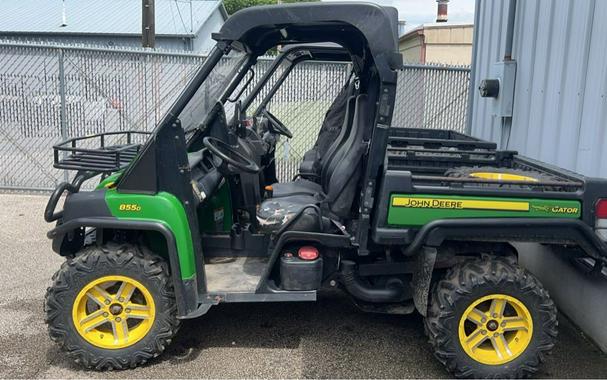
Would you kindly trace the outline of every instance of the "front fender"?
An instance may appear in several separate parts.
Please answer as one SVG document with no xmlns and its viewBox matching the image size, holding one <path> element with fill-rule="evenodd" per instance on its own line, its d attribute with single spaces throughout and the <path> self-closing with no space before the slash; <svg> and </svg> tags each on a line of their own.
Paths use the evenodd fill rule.
<svg viewBox="0 0 607 380">
<path fill-rule="evenodd" d="M 119 193 L 112 189 L 87 192 L 81 192 L 72 194 L 66 199 L 63 218 L 57 226 L 47 234 L 54 242 L 63 241 L 67 235 L 84 227 L 123 229 L 146 231 L 157 231 L 164 237 L 167 244 L 169 260 L 176 293 L 179 316 L 184 316 L 196 310 L 198 302 L 198 289 L 194 250 L 188 221 L 182 204 L 177 198 L 168 193 L 160 193 L 152 195 Z"/>
<path fill-rule="evenodd" d="M 112 216 L 122 221 L 139 222 L 143 221 L 163 224 L 172 232 L 177 252 L 179 266 L 182 280 L 187 280 L 196 275 L 196 264 L 191 231 L 185 210 L 181 202 L 173 195 L 165 192 L 161 192 L 153 195 L 120 193 L 114 190 L 107 190 L 105 197 L 105 201 Z"/>
<path fill-rule="evenodd" d="M 54 229 L 48 232 L 47 236 L 53 240 L 60 239 L 70 232 L 85 227 L 103 228 L 126 229 L 142 231 L 155 231 L 161 233 L 166 240 L 171 271 L 174 285 L 179 317 L 185 316 L 195 311 L 198 306 L 197 278 L 195 274 L 189 278 L 184 279 L 181 273 L 175 239 L 175 235 L 163 224 L 158 222 L 148 221 L 117 220 L 113 218 L 79 218 L 64 223 L 58 226 Z"/>
</svg>

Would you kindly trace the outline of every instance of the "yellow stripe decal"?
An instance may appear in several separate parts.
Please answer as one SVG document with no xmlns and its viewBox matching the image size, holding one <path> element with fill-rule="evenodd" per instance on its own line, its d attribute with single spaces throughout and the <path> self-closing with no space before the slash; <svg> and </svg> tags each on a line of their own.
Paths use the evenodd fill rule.
<svg viewBox="0 0 607 380">
<path fill-rule="evenodd" d="M 529 211 L 529 202 L 517 201 L 496 201 L 453 199 L 428 198 L 393 197 L 392 205 L 397 207 L 420 208 L 447 209 L 463 209 L 486 210 L 521 211 Z"/>
</svg>

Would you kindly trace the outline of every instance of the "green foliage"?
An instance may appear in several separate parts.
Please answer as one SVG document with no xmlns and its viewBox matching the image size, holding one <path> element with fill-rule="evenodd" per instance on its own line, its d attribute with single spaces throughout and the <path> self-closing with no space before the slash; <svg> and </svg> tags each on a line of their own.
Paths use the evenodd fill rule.
<svg viewBox="0 0 607 380">
<path fill-rule="evenodd" d="M 253 6 L 261 5 L 276 4 L 280 1 L 276 0 L 224 0 L 224 5 L 228 14 L 232 14 L 241 9 Z M 318 0 L 282 0 L 281 3 L 295 3 L 299 2 L 320 1 Z"/>
</svg>

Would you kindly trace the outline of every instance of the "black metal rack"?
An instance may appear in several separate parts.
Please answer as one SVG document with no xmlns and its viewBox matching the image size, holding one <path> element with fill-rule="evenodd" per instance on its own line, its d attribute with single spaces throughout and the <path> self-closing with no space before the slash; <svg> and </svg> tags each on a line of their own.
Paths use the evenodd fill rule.
<svg viewBox="0 0 607 380">
<path fill-rule="evenodd" d="M 450 149 L 399 148 L 389 148 L 387 154 L 389 168 L 397 170 L 408 170 L 414 172 L 418 172 L 438 174 L 443 174 L 446 170 L 455 166 L 491 166 L 503 168 L 513 168 L 513 159 L 517 152 L 507 151 L 477 151 Z"/>
<path fill-rule="evenodd" d="M 72 138 L 53 146 L 54 154 L 54 167 L 60 169 L 86 171 L 90 171 L 102 173 L 117 171 L 126 167 L 138 153 L 141 147 L 141 143 L 135 143 L 133 138 L 147 136 L 151 132 L 131 131 L 121 131 L 119 132 L 108 132 L 88 136 Z M 107 140 L 121 140 L 126 143 L 106 145 Z M 96 148 L 85 148 L 81 146 L 84 144 L 96 145 Z"/>
<path fill-rule="evenodd" d="M 391 129 L 387 154 L 389 168 L 397 170 L 406 170 L 418 173 L 437 175 L 443 174 L 447 169 L 457 166 L 490 166 L 511 168 L 513 159 L 517 152 L 511 151 L 498 151 L 495 143 L 488 142 L 453 131 L 448 130 L 412 129 Z"/>
<path fill-rule="evenodd" d="M 389 140 L 389 144 L 392 149 L 412 147 L 422 147 L 428 149 L 434 149 L 455 148 L 461 150 L 474 150 L 481 149 L 494 151 L 498 148 L 495 143 L 484 141 L 455 131 L 447 130 L 424 129 L 410 128 L 394 128 L 390 130 Z"/>
<path fill-rule="evenodd" d="M 505 151 L 497 150 L 496 144 L 468 136 L 455 131 L 443 130 L 394 128 L 390 130 L 389 141 L 386 157 L 389 170 L 408 171 L 412 172 L 412 179 L 415 184 L 433 186 L 462 187 L 495 185 L 551 191 L 575 191 L 583 186 L 583 181 L 552 170 L 533 164 L 532 160 L 520 157 L 516 151 Z M 538 171 L 544 173 L 550 179 L 534 182 L 528 182 L 496 180 L 477 178 L 470 178 L 452 177 L 445 175 L 447 170 L 458 167 L 476 167 L 474 166 L 513 169 L 524 171 Z"/>
</svg>

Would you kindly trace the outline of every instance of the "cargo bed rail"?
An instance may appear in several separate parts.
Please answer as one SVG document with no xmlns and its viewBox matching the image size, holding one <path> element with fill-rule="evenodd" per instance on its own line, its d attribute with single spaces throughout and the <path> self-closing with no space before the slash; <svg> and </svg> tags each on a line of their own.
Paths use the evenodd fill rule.
<svg viewBox="0 0 607 380">
<path fill-rule="evenodd" d="M 496 188 L 523 189 L 535 191 L 566 192 L 575 192 L 584 188 L 584 177 L 519 155 L 516 151 L 498 150 L 495 143 L 488 142 L 453 131 L 424 129 L 394 128 L 390 130 L 388 147 L 386 153 L 387 170 L 411 171 L 414 186 L 467 187 L 486 188 L 491 185 Z M 500 169 L 510 169 L 522 172 L 535 172 L 543 174 L 545 178 L 533 181 L 498 180 L 472 177 L 450 176 L 446 173 L 450 168 L 485 167 Z"/>
</svg>

